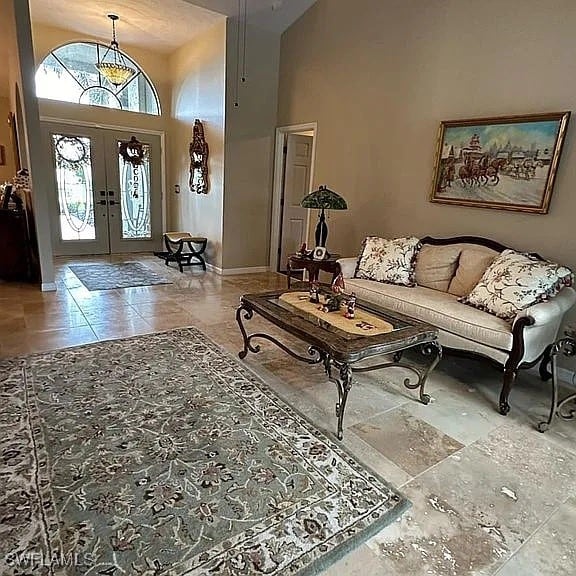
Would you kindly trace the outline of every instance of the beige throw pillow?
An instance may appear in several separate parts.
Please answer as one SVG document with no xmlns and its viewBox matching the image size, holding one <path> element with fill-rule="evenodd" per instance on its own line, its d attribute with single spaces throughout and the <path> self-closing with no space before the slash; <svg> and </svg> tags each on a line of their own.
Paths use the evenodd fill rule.
<svg viewBox="0 0 576 576">
<path fill-rule="evenodd" d="M 458 296 L 466 296 L 471 292 L 482 277 L 486 270 L 494 260 L 496 255 L 486 251 L 465 249 L 461 252 L 456 272 L 448 288 L 448 293 Z"/>
<path fill-rule="evenodd" d="M 362 251 L 356 267 L 355 277 L 406 286 L 414 286 L 414 266 L 417 253 L 421 245 L 419 239 L 414 237 L 405 238 L 387 239 L 372 236 L 365 238 Z"/>
<path fill-rule="evenodd" d="M 512 250 L 504 250 L 494 261 L 486 271 L 480 281 L 469 295 L 460 300 L 465 303 L 486 311 L 511 322 L 513 321 L 518 312 L 554 296 L 565 286 L 570 286 L 573 282 L 573 275 L 570 269 L 546 260 L 541 260 L 530 254 L 516 252 Z"/>
<path fill-rule="evenodd" d="M 418 254 L 415 269 L 415 276 L 416 284 L 422 286 L 446 292 L 455 273 L 458 263 L 461 248 L 454 246 L 445 246 L 423 245 Z"/>
</svg>

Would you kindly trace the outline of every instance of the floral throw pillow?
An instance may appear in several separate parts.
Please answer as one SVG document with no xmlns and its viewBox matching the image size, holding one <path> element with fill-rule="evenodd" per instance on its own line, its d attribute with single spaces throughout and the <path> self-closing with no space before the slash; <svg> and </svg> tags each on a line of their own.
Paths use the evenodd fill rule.
<svg viewBox="0 0 576 576">
<path fill-rule="evenodd" d="M 487 269 L 478 283 L 468 296 L 462 297 L 460 301 L 493 314 L 508 321 L 513 321 L 518 312 L 532 305 L 545 300 L 556 295 L 563 287 L 572 285 L 573 275 L 570 269 L 545 260 L 539 260 L 535 256 L 510 250 L 504 250 Z"/>
<path fill-rule="evenodd" d="M 415 286 L 415 264 L 418 251 L 421 245 L 419 239 L 414 237 L 387 239 L 371 236 L 365 238 L 361 254 L 358 260 L 355 274 L 356 278 L 368 279 L 380 282 L 409 286 Z"/>
</svg>

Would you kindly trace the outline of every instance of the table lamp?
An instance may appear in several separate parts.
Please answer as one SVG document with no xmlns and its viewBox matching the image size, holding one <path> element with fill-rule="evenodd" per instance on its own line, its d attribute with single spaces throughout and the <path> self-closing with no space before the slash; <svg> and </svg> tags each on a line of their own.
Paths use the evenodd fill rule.
<svg viewBox="0 0 576 576">
<path fill-rule="evenodd" d="M 313 191 L 304 197 L 300 203 L 301 207 L 312 209 L 317 209 L 321 210 L 315 232 L 315 238 L 316 246 L 325 247 L 328 234 L 328 228 L 326 223 L 325 214 L 325 209 L 334 210 L 347 210 L 347 202 L 339 195 L 322 184 L 318 190 Z"/>
</svg>

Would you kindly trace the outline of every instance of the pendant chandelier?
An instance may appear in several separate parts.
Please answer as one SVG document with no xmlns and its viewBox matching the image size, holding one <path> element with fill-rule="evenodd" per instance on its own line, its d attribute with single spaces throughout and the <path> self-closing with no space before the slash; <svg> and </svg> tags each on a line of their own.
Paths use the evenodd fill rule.
<svg viewBox="0 0 576 576">
<path fill-rule="evenodd" d="M 130 80 L 136 74 L 136 70 L 126 64 L 126 60 L 119 50 L 119 46 L 116 37 L 115 22 L 120 18 L 114 14 L 108 14 L 108 18 L 112 21 L 112 40 L 107 50 L 96 66 L 99 72 L 108 82 L 116 87 L 120 87 Z"/>
</svg>

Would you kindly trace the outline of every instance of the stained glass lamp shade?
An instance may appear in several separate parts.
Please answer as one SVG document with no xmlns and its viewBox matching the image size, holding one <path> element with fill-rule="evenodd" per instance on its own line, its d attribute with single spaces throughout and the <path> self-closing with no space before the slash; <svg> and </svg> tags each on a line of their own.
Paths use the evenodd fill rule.
<svg viewBox="0 0 576 576">
<path fill-rule="evenodd" d="M 113 35 L 112 40 L 108 49 L 100 61 L 95 65 L 99 72 L 108 82 L 117 87 L 124 85 L 127 82 L 136 74 L 136 70 L 126 64 L 125 60 L 119 50 L 119 46 L 116 39 L 115 22 L 120 18 L 116 15 L 110 14 L 107 16 L 112 20 Z"/>
<path fill-rule="evenodd" d="M 96 66 L 102 76 L 104 77 L 113 85 L 117 87 L 121 86 L 127 82 L 135 73 L 136 71 L 126 65 L 115 62 L 101 62 Z"/>
<path fill-rule="evenodd" d="M 318 223 L 316 228 L 315 235 L 316 246 L 320 246 L 325 247 L 328 234 L 328 230 L 325 218 L 325 210 L 347 210 L 347 203 L 340 195 L 324 186 L 320 186 L 318 190 L 312 192 L 303 198 L 300 204 L 303 208 L 317 209 L 321 210 Z"/>
</svg>

